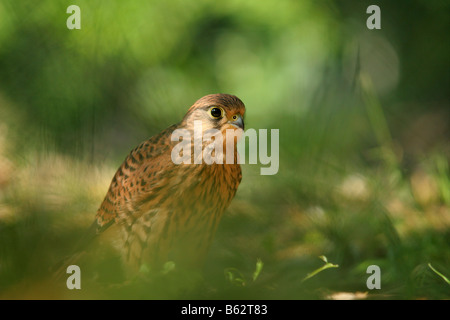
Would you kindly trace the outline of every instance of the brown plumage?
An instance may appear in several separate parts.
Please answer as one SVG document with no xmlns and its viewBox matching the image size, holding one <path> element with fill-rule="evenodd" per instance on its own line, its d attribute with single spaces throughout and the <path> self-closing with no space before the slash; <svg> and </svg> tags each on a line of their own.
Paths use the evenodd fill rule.
<svg viewBox="0 0 450 320">
<path fill-rule="evenodd" d="M 166 261 L 174 261 L 176 265 L 191 267 L 200 265 L 203 261 L 222 215 L 234 197 L 242 177 L 240 165 L 236 161 L 236 137 L 231 141 L 226 141 L 225 129 L 243 131 L 243 119 L 245 107 L 241 100 L 234 96 L 223 94 L 212 94 L 199 99 L 189 110 L 180 123 L 173 125 L 142 143 L 129 154 L 114 176 L 107 193 L 97 213 L 94 225 L 98 235 L 113 224 L 123 229 L 123 245 L 124 261 L 137 268 L 144 263 L 152 268 L 160 268 Z M 171 141 L 171 136 L 175 129 L 186 129 L 194 138 L 194 121 L 201 121 L 203 134 L 210 129 L 217 129 L 222 132 L 224 141 L 224 153 L 227 145 L 234 149 L 234 163 L 229 163 L 195 164 L 192 147 L 192 164 L 177 164 L 172 161 L 172 149 L 179 141 Z M 205 142 L 201 147 L 205 151 Z M 220 157 L 226 155 L 216 154 Z"/>
</svg>

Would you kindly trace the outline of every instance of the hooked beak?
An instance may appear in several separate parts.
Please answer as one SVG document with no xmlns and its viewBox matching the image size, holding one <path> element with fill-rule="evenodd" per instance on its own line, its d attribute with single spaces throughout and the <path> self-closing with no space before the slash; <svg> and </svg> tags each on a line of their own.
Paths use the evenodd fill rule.
<svg viewBox="0 0 450 320">
<path fill-rule="evenodd" d="M 242 116 L 239 113 L 238 116 L 237 114 L 238 118 L 239 119 L 232 121 L 228 121 L 228 123 L 232 124 L 232 125 L 237 127 L 243 130 L 244 130 L 244 124 Z"/>
</svg>

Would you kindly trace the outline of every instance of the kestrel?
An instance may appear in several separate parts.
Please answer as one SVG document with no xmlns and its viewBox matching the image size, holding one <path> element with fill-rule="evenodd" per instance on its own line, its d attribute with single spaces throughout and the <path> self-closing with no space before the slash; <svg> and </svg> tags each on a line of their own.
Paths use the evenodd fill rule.
<svg viewBox="0 0 450 320">
<path fill-rule="evenodd" d="M 152 268 L 160 268 L 166 261 L 174 261 L 176 266 L 196 267 L 202 264 L 223 213 L 234 197 L 242 178 L 241 169 L 237 159 L 236 145 L 238 137 L 244 130 L 243 120 L 245 109 L 243 102 L 235 96 L 226 94 L 211 94 L 201 98 L 191 106 L 182 120 L 147 140 L 131 151 L 117 171 L 113 178 L 108 191 L 97 213 L 93 228 L 97 234 L 114 225 L 122 229 L 123 237 L 122 241 L 123 257 L 126 263 L 138 269 L 143 263 Z M 200 163 L 194 159 L 194 139 L 191 139 L 189 148 L 192 152 L 190 164 L 173 162 L 173 148 L 180 142 L 171 136 L 176 131 L 187 133 L 192 137 L 196 134 L 194 124 L 201 124 L 202 134 L 215 129 L 223 140 L 223 153 L 217 152 L 213 155 L 224 160 L 208 164 L 206 160 Z M 233 151 L 234 157 L 232 163 L 225 161 L 225 150 Z M 238 133 L 235 137 L 231 138 L 225 134 L 231 130 Z M 206 152 L 207 144 L 203 141 L 201 145 L 202 152 Z"/>
</svg>

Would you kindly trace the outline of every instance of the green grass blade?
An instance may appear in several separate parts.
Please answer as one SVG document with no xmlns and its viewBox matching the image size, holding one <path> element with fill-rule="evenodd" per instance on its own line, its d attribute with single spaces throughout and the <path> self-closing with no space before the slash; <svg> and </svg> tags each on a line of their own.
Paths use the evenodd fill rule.
<svg viewBox="0 0 450 320">
<path fill-rule="evenodd" d="M 338 268 L 339 266 L 340 265 L 330 263 L 325 256 L 318 257 L 326 263 L 321 267 L 307 274 L 307 276 L 301 281 L 303 282 L 315 276 L 319 273 L 327 269 L 332 268 Z"/>
<path fill-rule="evenodd" d="M 446 283 L 450 285 L 450 280 L 445 276 L 434 268 L 429 262 L 428 265 L 433 272 L 434 272 L 443 279 Z"/>
<path fill-rule="evenodd" d="M 254 271 L 252 279 L 254 280 L 252 281 L 256 281 L 256 280 L 259 276 L 263 268 L 264 264 L 261 260 L 262 259 L 257 259 L 255 271 Z"/>
</svg>

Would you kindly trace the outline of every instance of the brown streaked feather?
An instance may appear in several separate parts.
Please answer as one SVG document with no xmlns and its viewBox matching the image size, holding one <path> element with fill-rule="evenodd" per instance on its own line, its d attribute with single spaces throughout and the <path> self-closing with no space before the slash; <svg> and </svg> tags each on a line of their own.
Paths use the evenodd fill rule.
<svg viewBox="0 0 450 320">
<path fill-rule="evenodd" d="M 166 172 L 169 166 L 173 166 L 170 157 L 169 145 L 167 143 L 170 139 L 170 135 L 177 126 L 173 125 L 157 135 L 142 143 L 137 147 L 131 151 L 117 171 L 112 180 L 107 193 L 97 213 L 96 218 L 99 231 L 112 222 L 121 217 L 121 214 L 131 211 L 138 211 L 140 202 L 152 193 L 152 189 L 157 184 L 160 173 Z"/>
</svg>

